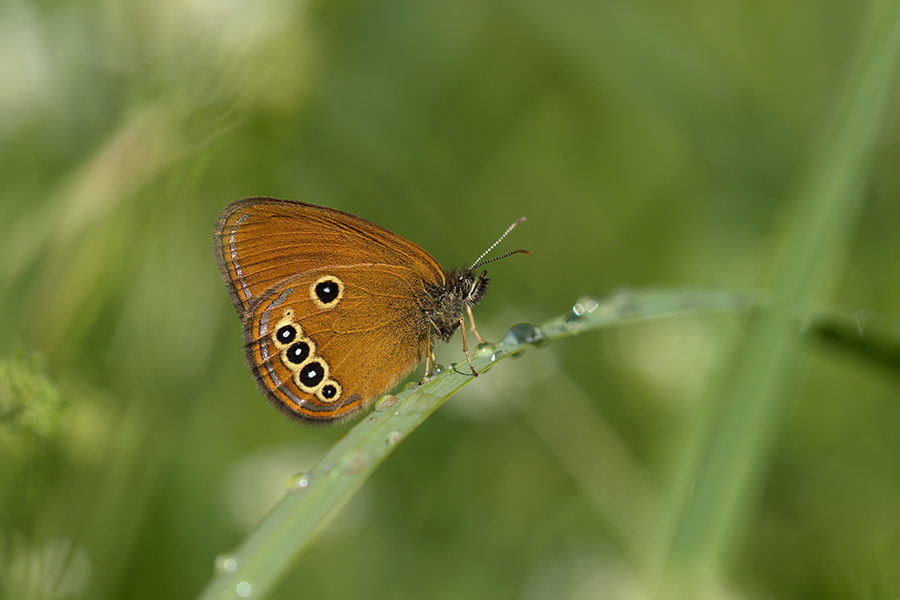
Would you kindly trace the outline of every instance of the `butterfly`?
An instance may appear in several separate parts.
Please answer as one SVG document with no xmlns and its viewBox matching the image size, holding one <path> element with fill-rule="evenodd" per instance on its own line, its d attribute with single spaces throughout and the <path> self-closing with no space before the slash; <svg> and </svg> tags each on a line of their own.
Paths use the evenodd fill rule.
<svg viewBox="0 0 900 600">
<path fill-rule="evenodd" d="M 462 328 L 464 352 L 473 375 L 477 375 L 468 352 L 463 315 L 468 314 L 477 339 L 484 342 L 474 326 L 471 308 L 482 300 L 490 283 L 485 270 L 476 276 L 476 267 L 526 250 L 519 250 L 479 263 L 524 217 L 515 222 L 471 267 L 445 270 L 421 247 L 366 220 L 338 210 L 295 201 L 253 196 L 227 205 L 220 214 L 215 227 L 215 251 L 218 267 L 242 324 L 246 358 L 261 391 L 277 407 L 290 416 L 306 422 L 338 422 L 363 410 L 426 359 L 426 377 L 434 365 L 433 344 L 439 340 L 448 341 L 458 328 Z"/>
</svg>

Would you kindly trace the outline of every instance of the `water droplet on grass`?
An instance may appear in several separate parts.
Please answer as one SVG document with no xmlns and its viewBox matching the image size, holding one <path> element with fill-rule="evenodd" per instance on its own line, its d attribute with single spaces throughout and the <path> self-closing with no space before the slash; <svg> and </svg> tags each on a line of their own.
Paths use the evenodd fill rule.
<svg viewBox="0 0 900 600">
<path fill-rule="evenodd" d="M 502 342 L 504 346 L 513 346 L 523 344 L 532 344 L 539 345 L 545 341 L 546 337 L 543 331 L 537 326 L 527 323 L 524 323 L 513 326 L 504 337 Z"/>
<path fill-rule="evenodd" d="M 216 557 L 214 565 L 215 571 L 218 574 L 225 574 L 233 572 L 236 570 L 238 565 L 237 560 L 230 555 L 226 554 L 222 554 Z"/>
<path fill-rule="evenodd" d="M 246 598 L 250 596 L 252 592 L 252 588 L 248 581 L 241 581 L 235 586 L 235 591 L 239 597 Z"/>
<path fill-rule="evenodd" d="M 486 342 L 478 345 L 475 350 L 475 355 L 487 355 L 493 352 L 494 348 L 494 345 Z"/>
<path fill-rule="evenodd" d="M 297 473 L 288 480 L 287 490 L 290 492 L 299 492 L 305 490 L 309 486 L 311 481 L 309 477 L 306 473 Z"/>
<path fill-rule="evenodd" d="M 398 400 L 396 396 L 392 395 L 388 395 L 383 397 L 376 403 L 375 408 L 376 411 L 383 411 L 390 408 L 395 405 Z"/>
<path fill-rule="evenodd" d="M 356 474 L 365 470 L 369 464 L 369 458 L 367 454 L 363 452 L 352 452 L 347 454 L 342 461 L 342 465 L 347 473 L 352 474 Z"/>
</svg>

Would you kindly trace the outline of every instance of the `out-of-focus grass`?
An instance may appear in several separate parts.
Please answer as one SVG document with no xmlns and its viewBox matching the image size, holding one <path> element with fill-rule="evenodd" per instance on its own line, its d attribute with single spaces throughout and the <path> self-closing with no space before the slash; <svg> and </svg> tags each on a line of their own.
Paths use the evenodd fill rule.
<svg viewBox="0 0 900 600">
<path fill-rule="evenodd" d="M 771 307 L 754 320 L 715 384 L 707 389 L 700 418 L 690 434 L 690 449 L 685 453 L 680 480 L 671 504 L 671 538 L 664 537 L 663 566 L 660 597 L 690 599 L 708 596 L 724 552 L 744 520 L 742 514 L 757 494 L 759 474 L 768 458 L 769 449 L 791 405 L 799 346 L 796 321 L 797 310 L 817 292 L 836 255 L 841 256 L 860 212 L 858 198 L 870 171 L 869 159 L 880 142 L 882 129 L 896 94 L 900 56 L 900 3 L 886 3 L 873 13 L 830 128 L 799 190 L 795 217 L 787 229 L 783 246 L 784 256 L 774 270 Z"/>
<path fill-rule="evenodd" d="M 10 0 L 0 7 L 0 359 L 12 366 L 20 355 L 40 388 L 59 393 L 55 425 L 6 456 L 0 471 L 0 595 L 19 598 L 194 598 L 211 576 L 214 557 L 242 539 L 280 494 L 291 473 L 306 470 L 347 428 L 305 429 L 282 419 L 257 393 L 242 360 L 238 322 L 215 270 L 211 226 L 224 203 L 249 194 L 288 197 L 348 210 L 420 243 L 444 265 L 468 264 L 514 217 L 529 216 L 511 243 L 533 253 L 491 265 L 492 290 L 476 313 L 482 333 L 495 340 L 514 322 L 543 320 L 584 294 L 650 284 L 765 289 L 796 206 L 794 199 L 845 85 L 875 2 L 666 3 L 518 2 L 430 4 L 396 0 L 307 3 L 278 0 L 239 4 L 175 0 L 168 3 Z M 576 476 L 605 458 L 571 451 L 595 446 L 587 418 L 619 438 L 620 466 L 603 486 L 647 480 L 653 494 L 677 489 L 675 474 L 688 467 L 681 450 L 714 366 L 745 331 L 731 319 L 687 318 L 580 337 L 496 369 L 448 403 L 405 441 L 311 548 L 280 590 L 281 597 L 629 598 L 645 593 L 652 578 L 586 495 Z M 718 583 L 729 595 L 802 598 L 895 597 L 900 593 L 900 453 L 897 379 L 839 352 L 801 352 L 800 377 L 786 394 L 793 410 L 776 432 L 735 520 L 745 525 L 725 543 Z M 817 267 L 825 285 L 805 299 L 811 304 L 850 306 L 895 319 L 900 301 L 897 115 L 888 111 L 858 196 L 858 223 Z M 565 431 L 560 392 L 589 412 Z M 440 362 L 460 361 L 459 344 L 440 348 Z"/>
</svg>

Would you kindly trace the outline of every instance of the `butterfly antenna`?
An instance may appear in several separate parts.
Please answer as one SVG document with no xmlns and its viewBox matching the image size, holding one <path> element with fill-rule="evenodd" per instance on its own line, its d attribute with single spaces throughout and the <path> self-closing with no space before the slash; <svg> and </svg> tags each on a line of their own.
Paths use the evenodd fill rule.
<svg viewBox="0 0 900 600">
<path fill-rule="evenodd" d="M 521 253 L 530 254 L 527 250 L 516 250 L 499 257 L 496 257 L 483 263 L 479 262 L 496 247 L 514 228 L 526 220 L 526 217 L 522 217 L 509 226 L 505 232 L 485 251 L 476 260 L 469 269 L 470 272 L 477 267 L 509 256 L 514 254 Z"/>
</svg>

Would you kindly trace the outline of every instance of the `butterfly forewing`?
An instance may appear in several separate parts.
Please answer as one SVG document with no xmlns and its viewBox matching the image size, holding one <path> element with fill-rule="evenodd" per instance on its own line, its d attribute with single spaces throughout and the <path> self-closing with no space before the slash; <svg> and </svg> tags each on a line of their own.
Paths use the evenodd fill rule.
<svg viewBox="0 0 900 600">
<path fill-rule="evenodd" d="M 328 266 L 372 265 L 381 264 L 403 266 L 412 269 L 430 285 L 443 284 L 443 273 L 437 262 L 419 246 L 389 231 L 358 217 L 333 209 L 292 201 L 258 197 L 234 202 L 223 209 L 216 226 L 216 253 L 220 271 L 227 284 L 235 307 L 239 314 L 243 314 L 255 298 L 288 278 L 312 269 Z"/>
</svg>

